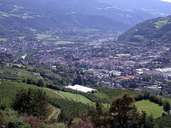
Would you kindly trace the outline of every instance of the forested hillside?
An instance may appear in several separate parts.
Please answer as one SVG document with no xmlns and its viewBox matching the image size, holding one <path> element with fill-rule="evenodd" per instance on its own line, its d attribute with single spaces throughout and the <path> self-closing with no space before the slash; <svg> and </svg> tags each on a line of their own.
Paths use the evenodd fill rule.
<svg viewBox="0 0 171 128">
<path fill-rule="evenodd" d="M 159 43 L 170 43 L 171 37 L 171 16 L 167 16 L 169 17 L 162 17 L 150 20 L 147 21 L 139 24 L 134 27 L 119 37 L 120 42 L 121 41 L 144 42 L 150 42 L 148 41 Z"/>
</svg>

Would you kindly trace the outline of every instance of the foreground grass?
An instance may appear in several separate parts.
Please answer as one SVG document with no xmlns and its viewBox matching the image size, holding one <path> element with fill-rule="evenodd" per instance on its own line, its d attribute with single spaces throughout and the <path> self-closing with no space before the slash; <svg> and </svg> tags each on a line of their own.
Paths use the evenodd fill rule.
<svg viewBox="0 0 171 128">
<path fill-rule="evenodd" d="M 148 100 L 144 100 L 136 102 L 136 106 L 138 109 L 138 110 L 146 112 L 148 115 L 152 115 L 155 119 L 161 117 L 162 113 L 164 112 L 162 107 L 157 104 L 154 103 Z"/>
</svg>

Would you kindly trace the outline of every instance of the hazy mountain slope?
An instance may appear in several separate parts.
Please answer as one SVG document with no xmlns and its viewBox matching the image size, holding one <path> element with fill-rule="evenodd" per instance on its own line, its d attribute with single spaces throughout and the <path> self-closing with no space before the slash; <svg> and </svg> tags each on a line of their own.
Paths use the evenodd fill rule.
<svg viewBox="0 0 171 128">
<path fill-rule="evenodd" d="M 118 20 L 114 20 L 117 18 L 111 18 L 107 16 L 103 15 L 100 14 L 100 11 L 96 10 L 97 8 L 101 6 L 101 5 L 95 2 L 90 1 L 92 2 L 82 1 L 80 2 L 75 0 L 69 1 L 63 1 L 57 0 L 59 1 L 51 0 L 42 0 L 36 1 L 32 0 L 28 1 L 20 0 L 16 1 L 14 0 L 11 0 L 7 1 L 2 1 L 0 6 L 1 10 L 1 22 L 10 22 L 11 27 L 18 24 L 23 26 L 24 27 L 32 27 L 38 29 L 38 28 L 45 29 L 53 29 L 57 28 L 68 29 L 75 29 L 73 28 L 80 29 L 87 29 L 118 30 L 122 30 L 127 27 L 127 24 L 123 23 Z M 17 24 L 13 22 L 15 22 L 17 19 Z M 12 23 L 10 20 L 14 20 Z M 5 26 L 7 25 L 3 24 L 1 25 Z"/>
<path fill-rule="evenodd" d="M 160 14 L 164 13 L 169 14 L 171 10 L 170 6 L 171 7 L 170 3 L 165 2 L 158 0 L 98 0 L 104 3 L 107 3 L 118 7 L 119 8 L 126 9 L 130 9 L 128 10 L 132 9 L 146 11 L 148 11 L 148 13 L 159 14 Z"/>
<path fill-rule="evenodd" d="M 129 1 L 118 0 L 114 1 L 110 0 L 106 2 L 99 0 L 62 0 L 64 1 L 58 0 L 31 0 L 27 1 L 23 0 L 1 0 L 0 7 L 0 19 L 1 29 L 4 30 L 2 34 L 7 33 L 13 33 L 14 30 L 20 33 L 31 33 L 30 29 L 33 28 L 39 30 L 48 30 L 63 29 L 67 30 L 80 29 L 93 29 L 105 31 L 123 31 L 129 28 L 139 22 L 144 20 L 162 15 L 167 15 L 170 11 L 171 13 L 170 4 L 163 4 L 163 2 L 152 2 L 157 0 L 150 0 L 151 3 L 147 3 L 147 0 L 144 2 L 140 2 L 136 6 L 137 2 L 135 0 Z M 147 4 L 154 5 L 151 9 Z M 158 8 L 159 5 L 163 8 Z"/>
<path fill-rule="evenodd" d="M 145 42 L 149 41 L 158 42 L 162 41 L 163 42 L 171 42 L 171 16 L 167 16 L 169 17 L 163 17 L 150 20 L 144 22 L 137 25 L 119 37 L 119 40 L 122 41 L 134 41 L 132 42 L 140 41 Z"/>
</svg>

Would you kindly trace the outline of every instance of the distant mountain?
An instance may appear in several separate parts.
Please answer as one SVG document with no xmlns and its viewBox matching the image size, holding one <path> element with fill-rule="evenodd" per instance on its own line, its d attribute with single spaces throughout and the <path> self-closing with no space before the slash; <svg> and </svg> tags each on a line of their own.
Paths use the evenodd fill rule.
<svg viewBox="0 0 171 128">
<path fill-rule="evenodd" d="M 170 5 L 171 3 L 164 2 L 160 0 L 98 0 L 104 3 L 107 3 L 122 9 L 135 10 L 139 10 L 156 15 L 161 14 L 161 15 L 164 14 L 170 14 L 171 8 L 170 8 L 171 6 Z"/>
<path fill-rule="evenodd" d="M 147 42 L 151 41 L 152 42 L 160 42 L 165 43 L 163 42 L 170 43 L 171 43 L 171 16 L 167 16 L 169 17 L 162 17 L 146 21 L 137 25 L 126 32 L 120 36 L 118 40 L 122 41 L 139 42 Z"/>
<path fill-rule="evenodd" d="M 1 35 L 8 34 L 9 37 L 15 34 L 19 35 L 22 33 L 31 33 L 32 31 L 53 30 L 53 31 L 58 30 L 75 30 L 79 29 L 83 30 L 114 31 L 124 31 L 136 24 L 147 19 L 155 17 L 168 15 L 171 11 L 171 4 L 165 3 L 158 0 L 143 0 L 139 1 L 135 0 L 91 0 L 1 0 L 0 5 L 0 25 Z"/>
</svg>

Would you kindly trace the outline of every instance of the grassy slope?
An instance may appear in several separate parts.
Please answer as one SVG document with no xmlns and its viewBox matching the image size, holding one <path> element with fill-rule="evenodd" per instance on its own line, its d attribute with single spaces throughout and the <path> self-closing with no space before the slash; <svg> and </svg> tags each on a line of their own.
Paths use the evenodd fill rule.
<svg viewBox="0 0 171 128">
<path fill-rule="evenodd" d="M 87 109 L 89 105 L 90 106 L 94 106 L 96 104 L 95 103 L 91 101 L 91 100 L 80 94 L 75 94 L 71 92 L 56 91 L 51 89 L 43 88 L 40 89 L 44 89 L 50 99 L 50 103 L 51 103 L 57 107 L 64 111 L 64 110 L 68 109 L 68 111 L 82 111 L 77 109 Z M 1 81 L 0 88 L 0 105 L 5 102 L 6 104 L 6 106 L 10 106 L 14 99 L 17 92 L 18 91 L 22 89 L 34 88 L 36 89 L 40 88 L 32 85 L 27 85 L 27 84 L 9 81 Z M 126 93 L 132 95 L 136 95 L 136 93 L 132 91 L 128 90 L 124 90 L 118 89 L 114 90 L 110 89 L 106 89 L 102 88 L 104 89 L 98 89 L 97 93 L 93 94 L 97 97 L 110 102 L 114 99 Z M 151 114 L 156 118 L 160 117 L 163 111 L 162 107 L 158 106 L 158 105 L 151 102 L 147 100 L 143 100 L 136 103 L 136 107 L 137 106 L 139 110 L 147 112 L 147 114 L 151 115 Z M 109 106 L 108 104 L 104 104 L 104 108 L 109 108 Z M 171 101 L 168 97 L 167 100 Z"/>
<path fill-rule="evenodd" d="M 58 120 L 61 113 L 61 110 L 51 105 L 50 104 L 48 109 L 49 111 L 47 118 L 46 117 L 46 122 L 54 121 Z"/>
<path fill-rule="evenodd" d="M 44 89 L 49 97 L 51 98 L 62 99 L 71 100 L 75 102 L 80 102 L 84 104 L 88 104 L 93 105 L 93 102 L 84 96 L 79 94 L 73 94 L 69 92 L 55 91 L 51 89 L 44 88 L 40 88 L 35 86 L 22 83 L 15 82 L 9 81 L 1 81 L 0 88 L 0 97 L 1 101 L 4 100 L 8 104 L 12 103 L 12 102 L 14 99 L 17 92 L 18 91 L 24 89 L 32 88 L 39 89 Z"/>
<path fill-rule="evenodd" d="M 100 99 L 106 101 L 110 103 L 111 102 L 115 99 L 119 97 L 125 95 L 123 94 L 127 94 L 133 96 L 137 94 L 135 91 L 123 89 L 115 89 L 103 88 L 99 88 L 97 92 L 96 94 L 95 92 L 95 96 Z"/>
<path fill-rule="evenodd" d="M 0 77 L 11 78 L 12 79 L 21 80 L 29 78 L 34 80 L 38 80 L 42 78 L 38 76 L 35 76 L 33 72 L 30 72 L 25 69 L 19 68 L 4 67 L 2 67 L 4 68 L 0 67 Z"/>
<path fill-rule="evenodd" d="M 167 101 L 171 104 L 171 98 L 167 97 L 162 98 Z"/>
<path fill-rule="evenodd" d="M 16 93 L 21 90 L 24 89 L 32 88 L 37 89 L 43 89 L 47 94 L 49 98 L 49 103 L 53 105 L 54 107 L 59 108 L 61 112 L 64 117 L 62 118 L 69 118 L 69 119 L 73 117 L 73 116 L 77 116 L 80 113 L 87 112 L 89 105 L 86 104 L 88 103 L 92 103 L 91 105 L 94 105 L 90 100 L 85 97 L 81 95 L 79 96 L 83 97 L 77 100 L 74 98 L 76 98 L 74 94 L 67 92 L 69 93 L 62 93 L 58 94 L 58 91 L 53 91 L 55 90 L 45 88 L 41 88 L 31 85 L 21 83 L 10 81 L 1 81 L 0 88 L 0 107 L 7 107 L 11 107 L 12 103 L 14 100 Z M 51 114 L 51 113 L 49 114 L 50 118 L 52 117 L 52 119 L 55 118 L 56 118 L 53 114 L 54 113 L 58 113 L 57 109 L 53 109 L 55 110 L 52 110 L 52 115 Z M 67 97 L 68 96 L 70 97 Z M 5 106 L 4 105 L 5 103 Z"/>
<path fill-rule="evenodd" d="M 95 104 L 90 100 L 85 97 L 85 96 L 78 94 L 73 94 L 69 92 L 65 92 L 60 91 L 56 92 L 58 93 L 58 95 L 64 96 L 63 97 L 68 99 L 71 100 L 76 101 L 74 102 L 79 102 L 79 101 L 86 104 L 91 104 L 89 105 Z"/>
<path fill-rule="evenodd" d="M 0 88 L 0 105 L 2 104 L 6 104 L 6 106 L 10 107 L 10 106 L 14 100 L 15 96 L 17 92 L 18 91 L 22 89 L 26 89 L 30 87 L 30 86 L 27 85 L 23 83 L 20 83 L 8 81 L 1 81 Z M 33 86 L 33 88 L 37 88 L 35 87 Z"/>
<path fill-rule="evenodd" d="M 155 118 L 157 118 L 161 116 L 163 112 L 164 112 L 162 107 L 156 104 L 151 102 L 148 100 L 144 100 L 136 102 L 136 104 L 137 108 L 141 111 L 145 111 L 148 115 L 151 115 Z"/>
<path fill-rule="evenodd" d="M 58 91 L 46 88 L 44 88 L 44 89 L 50 98 L 54 98 L 63 99 L 75 102 L 79 102 L 85 104 L 94 105 L 94 103 L 90 100 L 84 96 L 80 94 L 74 94 L 70 92 Z"/>
</svg>

